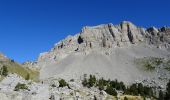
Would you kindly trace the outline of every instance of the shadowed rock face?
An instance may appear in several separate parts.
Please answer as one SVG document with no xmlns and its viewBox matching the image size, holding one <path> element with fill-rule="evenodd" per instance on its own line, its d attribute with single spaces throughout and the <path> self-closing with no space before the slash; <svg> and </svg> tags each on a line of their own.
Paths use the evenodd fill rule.
<svg viewBox="0 0 170 100">
<path fill-rule="evenodd" d="M 82 29 L 80 33 L 73 36 L 69 36 L 63 40 L 59 41 L 49 52 L 41 53 L 35 65 L 40 67 L 40 78 L 46 78 L 56 76 L 54 77 L 68 76 L 75 77 L 75 76 L 79 77 L 80 75 L 87 74 L 91 74 L 98 73 L 102 76 L 106 76 L 108 78 L 118 78 L 124 81 L 132 81 L 136 79 L 140 76 L 148 77 L 149 74 L 140 71 L 134 66 L 133 61 L 136 58 L 141 58 L 147 56 L 165 57 L 169 54 L 168 50 L 170 46 L 170 28 L 166 27 L 163 27 L 159 29 L 152 27 L 147 29 L 136 26 L 132 23 L 127 21 L 124 21 L 117 25 L 109 24 L 105 24 L 92 27 L 87 26 Z"/>
</svg>

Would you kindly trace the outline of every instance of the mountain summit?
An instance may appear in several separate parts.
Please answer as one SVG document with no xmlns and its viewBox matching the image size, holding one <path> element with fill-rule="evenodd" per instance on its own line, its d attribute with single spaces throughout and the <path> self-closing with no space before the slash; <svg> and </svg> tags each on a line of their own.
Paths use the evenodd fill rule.
<svg viewBox="0 0 170 100">
<path fill-rule="evenodd" d="M 50 52 L 42 53 L 39 58 L 38 61 L 44 60 L 50 58 L 59 59 L 72 52 L 84 51 L 88 51 L 92 49 L 102 49 L 100 48 L 108 49 L 118 47 L 127 47 L 134 44 L 139 44 L 144 43 L 155 46 L 159 48 L 166 49 L 168 49 L 170 45 L 170 28 L 168 27 L 163 27 L 159 29 L 155 28 L 156 27 L 151 27 L 147 29 L 135 26 L 134 24 L 128 21 L 124 21 L 119 24 L 120 25 L 106 24 L 100 25 L 92 27 L 87 27 L 89 26 L 84 27 L 80 33 L 75 35 L 76 36 L 69 36 L 63 40 L 62 40 L 56 44 L 55 45 Z M 49 54 L 53 52 L 53 54 L 51 55 Z M 62 56 L 57 56 L 60 55 Z"/>
</svg>

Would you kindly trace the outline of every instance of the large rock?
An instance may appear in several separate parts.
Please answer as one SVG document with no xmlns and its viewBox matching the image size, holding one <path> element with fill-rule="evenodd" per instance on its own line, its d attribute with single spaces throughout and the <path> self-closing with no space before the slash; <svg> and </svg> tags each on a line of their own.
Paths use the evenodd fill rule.
<svg viewBox="0 0 170 100">
<path fill-rule="evenodd" d="M 0 93 L 0 100 L 9 100 L 5 94 L 4 93 Z"/>
<path fill-rule="evenodd" d="M 28 82 L 24 81 L 26 80 L 16 74 L 9 74 L 8 76 L 3 79 L 0 83 L 0 89 L 4 91 L 13 91 L 14 90 L 16 85 L 19 83 L 25 84 Z"/>
</svg>

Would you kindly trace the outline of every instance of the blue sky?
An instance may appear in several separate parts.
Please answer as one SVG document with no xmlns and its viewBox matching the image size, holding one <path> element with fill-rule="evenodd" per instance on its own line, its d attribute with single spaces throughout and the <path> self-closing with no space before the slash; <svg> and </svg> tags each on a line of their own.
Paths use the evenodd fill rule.
<svg viewBox="0 0 170 100">
<path fill-rule="evenodd" d="M 170 0 L 0 0 L 0 51 L 9 57 L 19 62 L 23 62 L 27 60 L 36 60 L 39 54 L 39 53 L 50 50 L 54 44 L 68 35 L 72 35 L 80 32 L 81 28 L 87 25 L 91 26 L 100 24 L 109 23 L 117 24 L 124 20 L 128 20 L 140 26 L 146 27 L 153 26 L 160 27 L 165 25 L 170 26 Z"/>
</svg>

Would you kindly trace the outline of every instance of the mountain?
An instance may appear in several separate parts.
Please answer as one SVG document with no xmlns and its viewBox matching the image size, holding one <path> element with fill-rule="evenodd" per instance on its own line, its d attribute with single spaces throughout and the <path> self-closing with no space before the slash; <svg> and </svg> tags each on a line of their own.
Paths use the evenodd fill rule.
<svg viewBox="0 0 170 100">
<path fill-rule="evenodd" d="M 147 28 L 147 29 L 139 27 L 128 21 L 124 21 L 117 25 L 107 24 L 90 27 L 84 27 L 81 32 L 73 36 L 69 36 L 55 44 L 49 52 L 41 53 L 36 62 L 27 62 L 20 64 L 0 53 L 0 100 L 80 100 L 118 100 L 116 99 L 125 100 L 125 99 L 132 100 L 142 100 L 146 99 L 151 100 L 151 99 L 156 100 L 159 98 L 163 99 L 165 92 L 168 96 L 169 83 L 170 77 L 170 27 L 163 27 L 158 29 L 154 27 Z"/>
<path fill-rule="evenodd" d="M 82 29 L 81 32 L 73 36 L 69 36 L 55 44 L 53 48 L 49 52 L 41 53 L 36 62 L 29 65 L 37 67 L 40 71 L 40 79 L 47 79 L 51 77 L 70 79 L 75 78 L 80 78 L 85 74 L 91 74 L 106 78 L 113 79 L 117 79 L 127 83 L 131 83 L 138 80 L 144 80 L 146 79 L 151 81 L 154 79 L 160 81 L 158 78 L 163 73 L 168 73 L 162 77 L 168 78 L 169 75 L 167 70 L 164 70 L 158 74 L 156 70 L 151 72 L 142 69 L 136 62 L 141 59 L 162 58 L 169 59 L 170 41 L 170 27 L 163 27 L 158 29 L 154 27 L 146 28 L 139 27 L 128 21 L 124 21 L 117 25 L 109 24 L 104 24 L 96 26 L 91 27 L 87 26 Z"/>
</svg>

